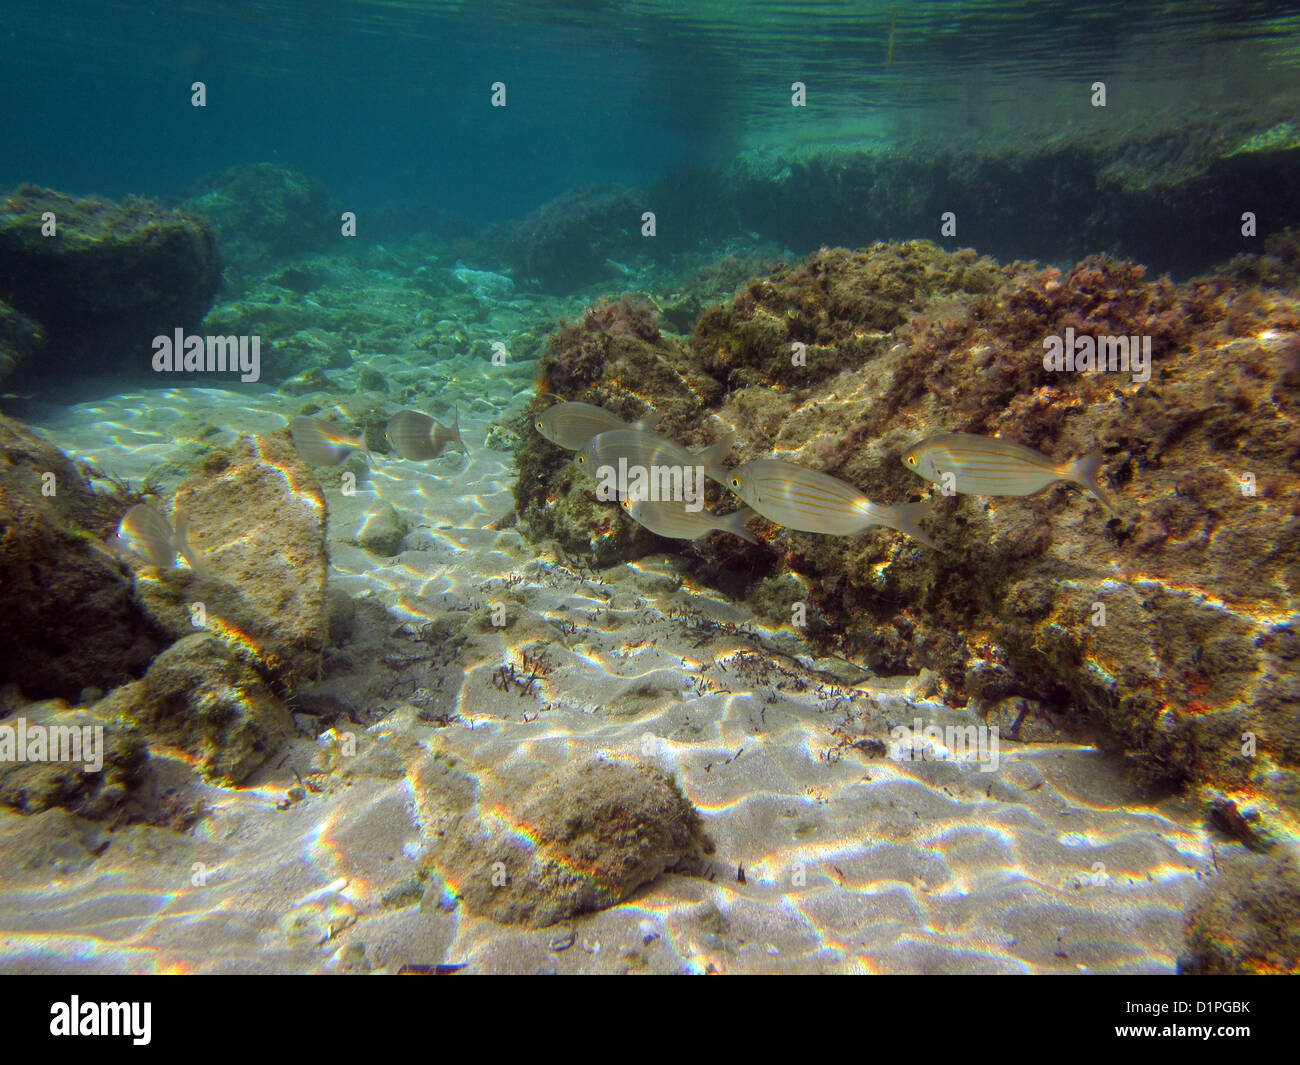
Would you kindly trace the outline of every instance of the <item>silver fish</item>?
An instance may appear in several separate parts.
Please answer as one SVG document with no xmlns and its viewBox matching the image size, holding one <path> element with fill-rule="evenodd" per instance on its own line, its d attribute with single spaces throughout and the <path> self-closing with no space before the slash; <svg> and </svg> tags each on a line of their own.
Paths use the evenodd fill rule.
<svg viewBox="0 0 1300 1065">
<path fill-rule="evenodd" d="M 714 530 L 729 532 L 753 544 L 760 543 L 744 524 L 757 515 L 748 506 L 730 514 L 720 516 L 706 511 L 692 512 L 682 503 L 670 501 L 657 501 L 637 499 L 623 499 L 620 504 L 633 520 L 657 535 L 667 538 L 695 540 Z"/>
<path fill-rule="evenodd" d="M 296 449 L 309 466 L 316 467 L 337 465 L 343 462 L 352 451 L 360 451 L 369 456 L 364 440 L 343 436 L 328 422 L 321 418 L 301 416 L 293 419 L 290 425 L 290 432 Z"/>
<path fill-rule="evenodd" d="M 734 438 L 728 435 L 698 453 L 693 453 L 671 440 L 653 433 L 631 429 L 604 432 L 590 439 L 579 451 L 575 459 L 580 468 L 593 475 L 602 467 L 617 469 L 621 461 L 629 467 L 674 467 L 687 468 L 702 467 L 706 476 L 725 484 L 728 472 L 720 463 L 733 446 Z"/>
<path fill-rule="evenodd" d="M 134 505 L 121 520 L 112 546 L 120 551 L 124 549 L 151 565 L 163 569 L 174 569 L 178 550 L 197 576 L 206 576 L 208 571 L 200 552 L 191 545 L 188 538 L 189 524 L 188 517 L 182 513 L 176 513 L 174 527 L 155 504 Z"/>
<path fill-rule="evenodd" d="M 602 408 L 582 402 L 561 402 L 545 410 L 536 417 L 534 423 L 536 429 L 546 440 L 568 450 L 578 450 L 596 435 L 615 430 L 638 429 L 644 431 L 651 431 L 662 418 L 653 411 L 636 423 L 628 423 Z"/>
<path fill-rule="evenodd" d="M 404 409 L 392 416 L 387 423 L 386 434 L 393 447 L 402 458 L 415 461 L 423 461 L 439 457 L 449 444 L 455 444 L 464 455 L 470 454 L 460 435 L 457 409 L 452 427 L 445 426 L 423 413 Z"/>
<path fill-rule="evenodd" d="M 888 506 L 877 506 L 855 487 L 833 476 L 778 459 L 761 459 L 742 464 L 729 472 L 725 483 L 737 496 L 762 516 L 775 523 L 796 530 L 834 535 L 855 535 L 874 525 L 886 526 L 905 533 L 933 549 L 934 543 L 919 525 L 919 520 L 931 513 L 930 503 L 916 503 Z"/>
<path fill-rule="evenodd" d="M 1059 480 L 1066 480 L 1080 485 L 1097 497 L 1112 512 L 1118 514 L 1116 506 L 1099 484 L 1097 478 L 1103 459 L 1100 453 L 1093 453 L 1059 465 L 1039 452 L 1012 442 L 978 435 L 945 433 L 932 436 L 912 447 L 903 457 L 903 464 L 914 472 L 941 487 L 947 482 L 957 493 L 987 496 L 1025 496 L 1033 494 Z"/>
</svg>

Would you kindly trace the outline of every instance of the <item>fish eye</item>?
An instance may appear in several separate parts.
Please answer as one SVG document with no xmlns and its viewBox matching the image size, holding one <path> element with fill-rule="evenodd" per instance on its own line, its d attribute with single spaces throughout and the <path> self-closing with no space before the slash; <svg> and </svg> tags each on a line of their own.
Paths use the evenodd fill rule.
<svg viewBox="0 0 1300 1065">
<path fill-rule="evenodd" d="M 586 460 L 584 455 L 580 454 L 577 457 L 577 462 L 580 464 L 585 464 Z"/>
<path fill-rule="evenodd" d="M 535 424 L 536 428 L 540 430 L 543 428 L 543 422 L 539 419 Z"/>
<path fill-rule="evenodd" d="M 731 485 L 734 489 L 740 487 L 741 482 L 739 478 L 733 478 L 731 481 Z"/>
<path fill-rule="evenodd" d="M 916 466 L 917 460 L 915 456 L 909 455 L 906 460 L 908 464 L 912 466 Z"/>
</svg>

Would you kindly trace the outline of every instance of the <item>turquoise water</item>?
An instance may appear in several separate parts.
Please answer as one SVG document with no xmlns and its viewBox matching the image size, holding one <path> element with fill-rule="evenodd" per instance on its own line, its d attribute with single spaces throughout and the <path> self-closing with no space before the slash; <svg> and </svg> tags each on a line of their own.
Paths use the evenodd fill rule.
<svg viewBox="0 0 1300 1065">
<path fill-rule="evenodd" d="M 674 163 L 726 164 L 738 150 L 826 139 L 883 145 L 917 138 L 934 146 L 1041 136 L 1092 121 L 1127 124 L 1221 115 L 1270 106 L 1297 90 L 1297 25 L 1295 5 L 1268 3 L 652 3 L 188 3 L 70 2 L 53 9 L 35 0 L 10 0 L 5 4 L 0 85 L 6 107 L 0 183 L 31 181 L 84 193 L 176 195 L 205 173 L 243 162 L 271 161 L 303 167 L 341 196 L 367 203 L 390 197 L 439 203 L 484 221 L 511 217 L 580 181 L 613 180 L 649 185 Z M 1099 117 L 1087 106 L 1086 85 L 1099 78 L 1138 101 Z M 196 78 L 210 84 L 211 107 L 199 114 L 189 107 L 188 87 Z M 796 116 L 789 107 L 790 83 L 806 82 L 813 106 Z M 489 85 L 506 81 L 511 99 L 505 114 L 488 110 Z"/>
</svg>

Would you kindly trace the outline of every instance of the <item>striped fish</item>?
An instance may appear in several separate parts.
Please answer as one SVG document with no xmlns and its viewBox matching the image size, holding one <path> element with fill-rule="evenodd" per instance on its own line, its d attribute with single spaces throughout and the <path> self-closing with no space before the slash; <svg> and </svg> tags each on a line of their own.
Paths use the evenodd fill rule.
<svg viewBox="0 0 1300 1065">
<path fill-rule="evenodd" d="M 855 487 L 835 477 L 781 460 L 763 459 L 746 463 L 730 471 L 725 483 L 739 498 L 768 520 L 791 529 L 834 535 L 855 535 L 874 525 L 886 526 L 905 533 L 933 549 L 934 543 L 919 525 L 920 519 L 932 513 L 929 503 L 877 506 Z"/>
<path fill-rule="evenodd" d="M 934 435 L 917 444 L 903 456 L 903 464 L 917 474 L 942 487 L 947 474 L 953 490 L 959 493 L 986 496 L 1025 496 L 1033 494 L 1061 479 L 1078 484 L 1093 494 L 1112 512 L 1118 514 L 1118 509 L 1096 480 L 1103 460 L 1100 453 L 1093 453 L 1059 465 L 1045 455 L 1021 445 L 1000 439 L 969 434 L 946 434 Z"/>
<path fill-rule="evenodd" d="M 190 544 L 188 537 L 189 523 L 186 514 L 176 514 L 174 527 L 155 504 L 147 503 L 134 505 L 122 518 L 111 546 L 118 552 L 127 551 L 151 565 L 161 569 L 174 569 L 178 550 L 197 575 L 206 576 L 208 572 L 199 551 Z"/>
<path fill-rule="evenodd" d="M 595 436 L 609 431 L 632 429 L 650 431 L 662 420 L 657 413 L 652 412 L 638 422 L 630 424 L 602 408 L 582 402 L 561 402 L 547 409 L 537 416 L 534 423 L 536 429 L 548 441 L 568 450 L 578 450 Z"/>
<path fill-rule="evenodd" d="M 695 540 L 714 530 L 729 532 L 753 544 L 760 543 L 746 527 L 745 523 L 756 515 L 748 506 L 731 514 L 721 516 L 705 511 L 691 512 L 683 502 L 623 499 L 620 504 L 633 520 L 655 534 L 666 538 Z"/>
<path fill-rule="evenodd" d="M 630 467 L 674 466 L 684 468 L 702 466 L 706 476 L 724 484 L 728 473 L 721 465 L 721 461 L 733 446 L 734 438 L 730 434 L 702 451 L 693 453 L 671 440 L 653 433 L 634 429 L 623 429 L 601 433 L 591 439 L 579 450 L 575 460 L 581 469 L 595 476 L 595 471 L 603 467 L 618 468 L 621 459 Z"/>
<path fill-rule="evenodd" d="M 312 467 L 332 466 L 342 463 L 352 451 L 360 451 L 369 456 L 364 440 L 341 435 L 328 421 L 318 417 L 299 416 L 290 423 L 290 431 L 295 447 L 306 463 Z"/>
<path fill-rule="evenodd" d="M 422 461 L 440 457 L 449 444 L 454 444 L 462 454 L 468 456 L 469 452 L 460 435 L 457 409 L 452 427 L 445 426 L 419 411 L 403 410 L 392 416 L 387 423 L 386 434 L 393 447 L 402 458 L 415 461 Z"/>
</svg>

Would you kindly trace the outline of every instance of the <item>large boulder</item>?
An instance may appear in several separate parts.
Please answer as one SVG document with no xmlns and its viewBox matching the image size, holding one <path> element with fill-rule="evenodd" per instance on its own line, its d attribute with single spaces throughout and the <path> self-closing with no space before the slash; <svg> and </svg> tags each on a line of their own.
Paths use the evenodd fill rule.
<svg viewBox="0 0 1300 1065">
<path fill-rule="evenodd" d="M 86 479 L 59 450 L 15 422 L 0 415 L 0 679 L 20 685 L 29 698 L 61 697 L 75 701 L 85 687 L 105 690 L 141 674 L 168 638 L 132 598 L 130 579 L 101 542 L 115 526 L 127 504 L 93 491 Z"/>
<path fill-rule="evenodd" d="M 712 848 L 697 812 L 670 779 L 646 764 L 592 758 L 547 774 L 518 797 L 504 800 L 504 814 L 463 815 L 435 859 L 471 911 L 501 923 L 522 923 L 541 928 L 571 915 L 612 906 L 667 871 L 699 872 Z"/>
<path fill-rule="evenodd" d="M 120 716 L 138 726 L 152 741 L 187 751 L 198 759 L 202 770 L 216 780 L 240 784 L 293 734 L 293 722 L 287 709 L 249 666 L 239 660 L 221 639 L 209 633 L 196 633 L 176 642 L 156 658 L 142 680 L 119 687 L 99 704 L 98 710 Z"/>
<path fill-rule="evenodd" d="M 72 376 L 151 379 L 154 337 L 172 336 L 175 330 L 197 331 L 220 283 L 220 265 L 212 233 L 204 222 L 151 201 L 130 197 L 116 203 L 95 197 L 79 198 L 25 184 L 14 190 L 0 208 L 0 300 L 28 322 L 14 321 L 12 314 L 0 313 L 0 375 L 10 366 L 11 386 L 28 391 L 65 383 Z M 53 215 L 54 235 L 47 235 L 47 215 Z M 29 357 L 39 349 L 41 359 Z"/>
<path fill-rule="evenodd" d="M 170 571 L 168 579 L 137 582 L 137 594 L 156 623 L 176 639 L 206 629 L 267 680 L 285 685 L 314 675 L 329 633 L 325 593 L 328 558 L 325 542 L 327 506 L 318 482 L 299 456 L 287 432 L 240 438 L 233 446 L 210 453 L 199 470 L 179 486 L 174 507 L 189 517 L 191 543 L 202 553 L 204 576 L 189 570 Z"/>
</svg>

